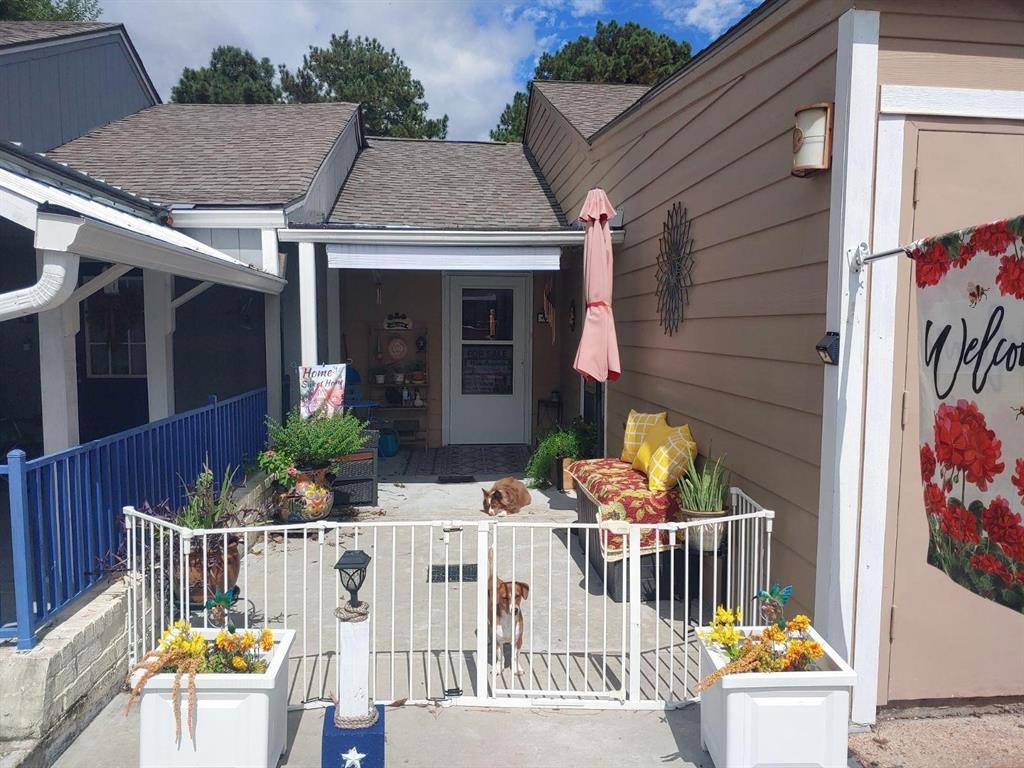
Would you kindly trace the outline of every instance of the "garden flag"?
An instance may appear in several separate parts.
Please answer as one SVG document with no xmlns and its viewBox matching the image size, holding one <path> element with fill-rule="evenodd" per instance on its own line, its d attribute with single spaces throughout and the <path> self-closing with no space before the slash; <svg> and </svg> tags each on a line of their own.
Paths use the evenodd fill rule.
<svg viewBox="0 0 1024 768">
<path fill-rule="evenodd" d="M 920 241 L 913 246 L 917 291 L 920 391 L 920 456 L 925 508 L 930 532 L 928 562 L 970 591 L 1017 611 L 1024 611 L 1024 428 L 1024 215 Z"/>
<path fill-rule="evenodd" d="M 314 415 L 331 416 L 343 410 L 346 378 L 346 364 L 334 364 L 333 365 L 303 366 L 298 369 L 300 412 L 301 418 L 308 418 Z"/>
</svg>

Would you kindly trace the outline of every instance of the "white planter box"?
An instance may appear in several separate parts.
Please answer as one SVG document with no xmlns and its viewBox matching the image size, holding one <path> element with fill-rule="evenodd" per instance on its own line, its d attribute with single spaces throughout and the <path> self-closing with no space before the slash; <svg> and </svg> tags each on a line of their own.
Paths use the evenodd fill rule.
<svg viewBox="0 0 1024 768">
<path fill-rule="evenodd" d="M 140 705 L 140 768 L 155 768 L 244 766 L 255 768 L 272 768 L 277 765 L 286 746 L 287 712 L 288 654 L 295 635 L 294 630 L 274 630 L 275 644 L 269 655 L 268 670 L 262 674 L 200 674 L 195 677 L 196 690 L 194 740 L 189 735 L 187 677 L 182 677 L 180 695 L 181 738 L 176 740 L 172 692 L 174 673 L 155 674 L 142 689 Z M 217 629 L 195 630 L 212 641 Z"/>
<path fill-rule="evenodd" d="M 809 636 L 821 644 L 826 654 L 822 661 L 827 669 L 820 671 L 728 674 L 701 694 L 701 742 L 718 768 L 752 768 L 764 766 L 820 766 L 830 768 L 845 768 L 847 762 L 848 723 L 851 691 L 856 674 L 812 628 Z M 729 659 L 701 641 L 702 674 L 706 675 L 726 665 Z M 760 628 L 742 628 L 754 632 Z"/>
</svg>

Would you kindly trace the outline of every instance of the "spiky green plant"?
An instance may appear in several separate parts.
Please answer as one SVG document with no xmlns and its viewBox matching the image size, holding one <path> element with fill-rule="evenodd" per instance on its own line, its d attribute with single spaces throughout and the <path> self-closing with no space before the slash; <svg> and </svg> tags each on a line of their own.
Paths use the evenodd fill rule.
<svg viewBox="0 0 1024 768">
<path fill-rule="evenodd" d="M 723 510 L 728 489 L 726 473 L 721 468 L 722 456 L 712 464 L 710 455 L 698 471 L 693 456 L 689 454 L 687 471 L 678 480 L 681 504 L 684 509 L 699 512 L 715 512 Z"/>
</svg>

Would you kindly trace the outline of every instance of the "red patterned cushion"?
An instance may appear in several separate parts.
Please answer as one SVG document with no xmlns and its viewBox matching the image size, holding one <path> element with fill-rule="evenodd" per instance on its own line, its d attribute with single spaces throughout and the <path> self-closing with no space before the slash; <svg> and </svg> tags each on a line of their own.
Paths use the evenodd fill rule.
<svg viewBox="0 0 1024 768">
<path fill-rule="evenodd" d="M 667 492 L 649 490 L 647 476 L 632 468 L 630 463 L 614 458 L 575 461 L 568 469 L 575 479 L 597 501 L 599 522 L 606 520 L 622 520 L 635 523 L 652 524 L 681 521 L 682 516 L 678 493 L 675 489 Z M 622 558 L 622 535 L 609 535 L 605 555 L 614 559 Z M 641 544 L 643 551 L 650 551 L 655 548 L 656 530 L 650 529 L 642 531 Z M 661 545 L 665 546 L 668 542 L 667 532 L 662 532 Z"/>
</svg>

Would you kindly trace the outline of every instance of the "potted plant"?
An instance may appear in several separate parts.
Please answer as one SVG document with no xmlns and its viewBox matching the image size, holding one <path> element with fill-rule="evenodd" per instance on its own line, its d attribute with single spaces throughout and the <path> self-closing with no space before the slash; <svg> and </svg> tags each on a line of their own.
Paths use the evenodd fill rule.
<svg viewBox="0 0 1024 768">
<path fill-rule="evenodd" d="M 698 471 L 692 455 L 688 455 L 688 468 L 678 480 L 680 503 L 683 512 L 687 517 L 708 518 L 721 517 L 725 511 L 725 502 L 729 489 L 726 476 L 721 467 L 721 457 L 713 462 L 709 454 Z M 721 542 L 723 525 L 716 524 L 699 527 L 700 534 L 691 539 L 691 545 L 705 552 L 716 552 Z"/>
<path fill-rule="evenodd" d="M 135 701 L 140 700 L 140 767 L 191 766 L 209 767 L 235 765 L 276 767 L 286 747 L 288 654 L 295 635 L 293 630 L 240 631 L 229 625 L 223 629 L 195 629 L 182 619 L 164 631 L 157 648 L 150 650 L 133 668 L 128 678 L 129 710 Z M 187 729 L 182 729 L 182 688 L 187 691 Z M 246 738 L 228 738 L 243 733 Z"/>
<path fill-rule="evenodd" d="M 382 385 L 386 383 L 386 369 L 379 367 L 377 367 L 372 370 L 372 374 L 374 379 L 375 384 Z"/>
<path fill-rule="evenodd" d="M 540 440 L 526 467 L 526 475 L 533 487 L 542 488 L 553 484 L 560 491 L 573 489 L 573 479 L 566 469 L 571 462 L 591 455 L 595 441 L 595 432 L 593 426 L 578 418 L 568 428 L 555 430 L 543 436 Z"/>
<path fill-rule="evenodd" d="M 349 412 L 303 418 L 293 410 L 282 424 L 268 418 L 268 448 L 258 456 L 258 464 L 275 483 L 278 514 L 285 522 L 307 522 L 326 518 L 334 507 L 336 482 L 368 474 L 376 488 L 376 448 L 377 432 L 366 430 L 367 424 Z"/>
<path fill-rule="evenodd" d="M 742 610 L 718 607 L 710 627 L 699 634 L 702 669 L 711 671 L 697 686 L 701 694 L 701 741 L 716 766 L 763 765 L 846 766 L 849 700 L 856 674 L 813 628 L 807 616 L 799 615 L 786 622 L 783 610 L 792 588 L 774 585 L 770 592 L 760 592 L 762 626 L 742 626 Z"/>
<path fill-rule="evenodd" d="M 421 385 L 426 383 L 426 375 L 424 363 L 418 360 L 411 363 L 409 370 L 410 375 L 410 379 L 413 384 L 419 384 Z"/>
</svg>

